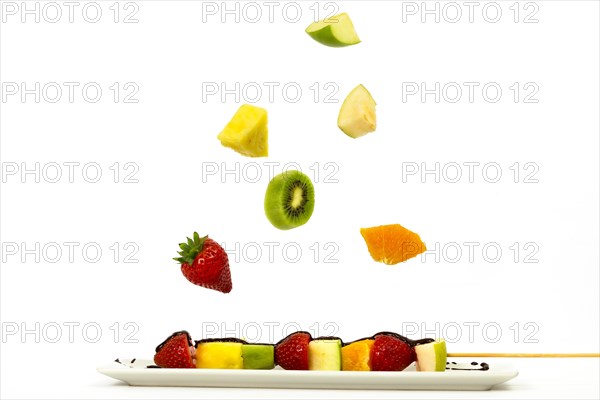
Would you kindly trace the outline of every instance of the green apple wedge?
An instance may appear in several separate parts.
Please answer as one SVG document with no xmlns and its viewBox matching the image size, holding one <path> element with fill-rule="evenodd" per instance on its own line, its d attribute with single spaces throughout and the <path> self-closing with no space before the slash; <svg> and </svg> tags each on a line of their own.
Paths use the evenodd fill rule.
<svg viewBox="0 0 600 400">
<path fill-rule="evenodd" d="M 415 350 L 417 358 L 417 370 L 427 372 L 440 372 L 445 371 L 446 367 L 447 355 L 445 340 L 436 340 L 436 341 L 415 346 Z"/>
<path fill-rule="evenodd" d="M 308 26 L 305 32 L 316 41 L 324 45 L 331 47 L 344 47 L 357 44 L 361 42 L 355 30 L 352 22 L 348 14 L 344 13 L 315 22 Z"/>
<path fill-rule="evenodd" d="M 347 135 L 353 138 L 358 138 L 376 130 L 376 115 L 375 111 L 376 103 L 368 90 L 361 84 L 351 91 L 342 104 L 338 117 L 338 127 Z"/>
</svg>

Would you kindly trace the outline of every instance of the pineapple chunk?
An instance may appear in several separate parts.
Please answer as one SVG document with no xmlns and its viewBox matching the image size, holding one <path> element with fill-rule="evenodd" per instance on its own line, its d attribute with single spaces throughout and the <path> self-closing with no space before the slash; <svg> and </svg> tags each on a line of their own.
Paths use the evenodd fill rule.
<svg viewBox="0 0 600 400">
<path fill-rule="evenodd" d="M 261 157 L 268 156 L 268 144 L 267 111 L 262 108 L 246 104 L 244 104 L 238 110 L 231 120 L 217 137 L 223 146 L 228 147 L 243 155 L 253 157 Z"/>
<path fill-rule="evenodd" d="M 196 367 L 199 368 L 222 369 L 243 369 L 242 347 L 242 343 L 226 342 L 207 342 L 205 343 L 199 343 L 196 352 Z"/>
</svg>

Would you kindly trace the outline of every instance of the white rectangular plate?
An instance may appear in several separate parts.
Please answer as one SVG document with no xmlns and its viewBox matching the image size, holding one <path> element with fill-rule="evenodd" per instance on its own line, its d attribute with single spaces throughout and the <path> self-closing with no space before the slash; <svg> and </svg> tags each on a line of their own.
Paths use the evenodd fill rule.
<svg viewBox="0 0 600 400">
<path fill-rule="evenodd" d="M 413 366 L 401 372 L 320 371 L 288 371 L 277 368 L 273 370 L 236 370 L 214 369 L 162 369 L 145 367 L 154 364 L 149 360 L 137 360 L 132 364 L 128 361 L 121 364 L 116 362 L 104 367 L 98 368 L 98 372 L 133 386 L 173 386 L 196 387 L 310 389 L 370 389 L 393 390 L 488 390 L 493 386 L 507 381 L 517 376 L 518 372 L 512 366 L 497 364 L 491 365 L 488 371 L 456 371 L 434 372 L 417 372 Z"/>
</svg>

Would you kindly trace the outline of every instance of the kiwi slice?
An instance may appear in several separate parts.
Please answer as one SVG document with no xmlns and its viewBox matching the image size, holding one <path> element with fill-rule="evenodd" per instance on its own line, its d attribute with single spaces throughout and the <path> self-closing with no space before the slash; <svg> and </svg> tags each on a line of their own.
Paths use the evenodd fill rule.
<svg viewBox="0 0 600 400">
<path fill-rule="evenodd" d="M 309 177 L 302 173 L 296 170 L 290 170 L 274 177 L 268 185 L 265 197 L 264 206 L 266 215 L 270 222 L 278 229 L 286 230 L 298 227 L 306 223 L 310 218 L 313 212 L 314 206 L 314 187 Z"/>
</svg>

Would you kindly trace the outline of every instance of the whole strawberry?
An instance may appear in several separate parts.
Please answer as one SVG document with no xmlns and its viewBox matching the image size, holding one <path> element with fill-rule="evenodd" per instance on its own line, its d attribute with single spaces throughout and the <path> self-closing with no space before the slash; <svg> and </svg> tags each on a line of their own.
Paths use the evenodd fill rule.
<svg viewBox="0 0 600 400">
<path fill-rule="evenodd" d="M 232 289 L 232 282 L 227 253 L 224 250 L 219 244 L 206 236 L 200 238 L 197 232 L 194 232 L 193 239 L 187 238 L 187 243 L 180 243 L 179 246 L 181 250 L 177 253 L 181 256 L 173 259 L 181 264 L 181 270 L 184 276 L 193 284 L 225 293 L 229 293 Z"/>
<path fill-rule="evenodd" d="M 154 363 L 161 368 L 194 368 L 195 366 L 193 362 L 193 347 L 190 335 L 185 331 L 180 331 L 172 334 L 156 348 L 156 353 L 154 357 Z"/>
<path fill-rule="evenodd" d="M 276 344 L 275 351 L 275 363 L 287 370 L 308 370 L 309 368 L 308 356 L 309 352 L 309 343 L 312 339 L 310 333 L 301 331 L 291 334 Z"/>
<path fill-rule="evenodd" d="M 399 338 L 391 335 L 380 334 L 375 336 L 370 358 L 372 371 L 402 371 L 416 360 L 416 354 L 413 347 Z"/>
</svg>

